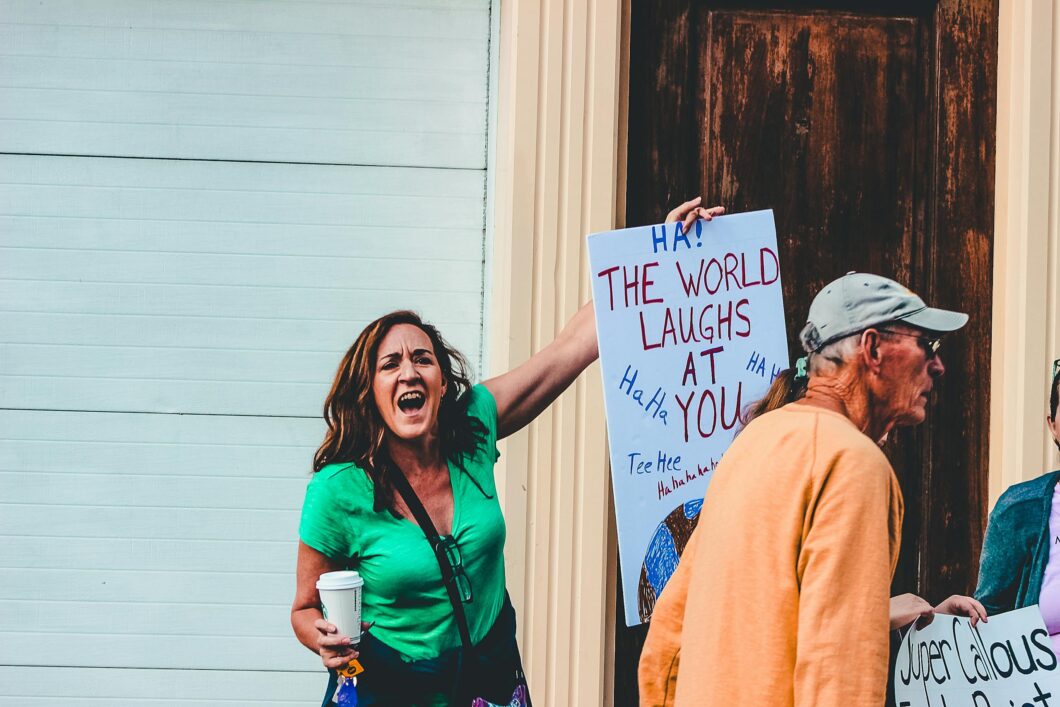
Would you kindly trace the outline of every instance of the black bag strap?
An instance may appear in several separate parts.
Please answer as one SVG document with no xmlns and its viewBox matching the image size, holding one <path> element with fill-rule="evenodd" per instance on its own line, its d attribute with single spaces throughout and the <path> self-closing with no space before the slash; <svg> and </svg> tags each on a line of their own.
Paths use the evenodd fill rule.
<svg viewBox="0 0 1060 707">
<path fill-rule="evenodd" d="M 463 647 L 470 656 L 475 650 L 472 642 L 462 600 L 458 594 L 453 570 L 441 546 L 441 539 L 428 513 L 402 471 L 393 464 L 390 471 L 393 483 L 424 533 L 436 557 L 451 604 Z"/>
<path fill-rule="evenodd" d="M 336 671 L 332 669 L 329 669 L 329 676 L 328 683 L 322 703 L 320 707 L 328 707 L 334 703 L 334 696 L 338 687 L 338 676 Z"/>
</svg>

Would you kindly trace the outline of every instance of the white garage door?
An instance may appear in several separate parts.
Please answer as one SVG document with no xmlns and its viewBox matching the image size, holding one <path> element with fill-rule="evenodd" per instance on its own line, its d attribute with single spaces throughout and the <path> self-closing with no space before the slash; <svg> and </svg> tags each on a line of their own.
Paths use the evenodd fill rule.
<svg viewBox="0 0 1060 707">
<path fill-rule="evenodd" d="M 324 682 L 318 660 L 295 642 L 289 627 L 297 517 L 313 451 L 321 436 L 320 408 L 339 358 L 366 322 L 391 308 L 418 308 L 477 364 L 483 359 L 484 211 L 490 0 L 419 0 L 375 2 L 126 0 L 0 0 L 0 705 L 306 705 L 319 698 Z"/>
</svg>

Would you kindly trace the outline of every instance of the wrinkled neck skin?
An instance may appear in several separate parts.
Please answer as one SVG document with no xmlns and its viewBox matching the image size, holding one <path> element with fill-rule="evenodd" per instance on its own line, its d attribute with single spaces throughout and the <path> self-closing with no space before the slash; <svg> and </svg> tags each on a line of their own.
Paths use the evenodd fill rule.
<svg viewBox="0 0 1060 707">
<path fill-rule="evenodd" d="M 437 431 L 421 438 L 406 440 L 397 437 L 388 431 L 386 437 L 386 443 L 387 451 L 391 459 L 410 481 L 425 474 L 435 473 L 441 469 L 448 469 L 442 456 Z"/>
<path fill-rule="evenodd" d="M 797 403 L 830 410 L 846 417 L 862 432 L 879 445 L 883 444 L 894 424 L 894 419 L 887 419 L 879 414 L 882 406 L 876 404 L 870 387 L 852 366 L 848 366 L 833 375 L 810 375 L 805 396 Z"/>
</svg>

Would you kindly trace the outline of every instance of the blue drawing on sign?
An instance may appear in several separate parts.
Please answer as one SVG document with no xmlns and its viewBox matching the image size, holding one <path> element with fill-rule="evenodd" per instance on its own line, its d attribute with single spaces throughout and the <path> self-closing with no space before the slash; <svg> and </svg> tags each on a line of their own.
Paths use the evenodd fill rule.
<svg viewBox="0 0 1060 707">
<path fill-rule="evenodd" d="M 669 529 L 665 524 L 660 524 L 650 544 L 644 561 L 648 582 L 658 595 L 670 577 L 676 569 L 680 557 Z"/>
<path fill-rule="evenodd" d="M 686 519 L 695 521 L 694 520 L 698 517 L 703 503 L 703 499 L 696 499 L 686 503 L 683 507 Z"/>
<path fill-rule="evenodd" d="M 655 601 L 676 569 L 681 555 L 698 520 L 703 502 L 701 498 L 688 501 L 675 509 L 656 527 L 646 551 L 638 590 L 639 610 L 642 620 L 646 621 L 650 617 Z"/>
</svg>

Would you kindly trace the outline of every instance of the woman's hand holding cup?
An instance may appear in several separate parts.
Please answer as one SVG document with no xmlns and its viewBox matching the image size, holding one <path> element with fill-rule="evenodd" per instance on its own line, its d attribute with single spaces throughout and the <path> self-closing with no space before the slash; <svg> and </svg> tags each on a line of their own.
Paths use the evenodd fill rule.
<svg viewBox="0 0 1060 707">
<path fill-rule="evenodd" d="M 318 651 L 325 667 L 329 669 L 341 669 L 347 667 L 351 661 L 355 660 L 359 655 L 350 638 L 340 633 L 337 626 L 322 618 L 315 620 L 314 625 L 319 633 L 317 641 Z M 361 637 L 370 629 L 374 622 L 367 623 L 361 622 Z"/>
<path fill-rule="evenodd" d="M 356 571 L 342 570 L 321 574 L 316 583 L 321 602 L 321 608 L 325 618 L 315 619 L 314 626 L 317 630 L 317 649 L 325 666 L 330 669 L 339 669 L 347 667 L 351 661 L 357 658 L 358 652 L 352 647 L 360 642 L 363 634 L 369 626 L 361 621 L 361 597 L 363 581 Z M 356 636 L 349 635 L 359 629 Z"/>
<path fill-rule="evenodd" d="M 350 662 L 358 657 L 359 653 L 355 650 L 349 637 L 339 633 L 338 627 L 322 618 L 314 621 L 314 626 L 318 630 L 317 647 L 324 666 L 329 669 L 340 669 L 346 667 Z M 366 625 L 362 623 L 362 631 L 366 629 Z"/>
</svg>

